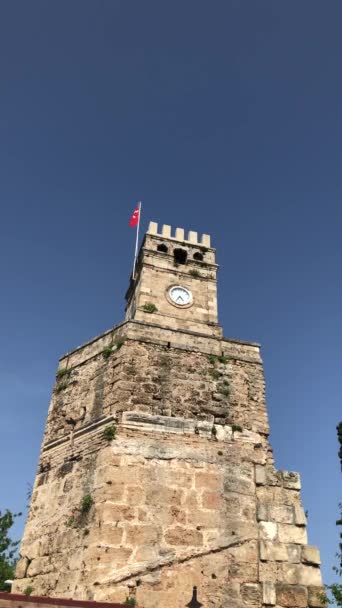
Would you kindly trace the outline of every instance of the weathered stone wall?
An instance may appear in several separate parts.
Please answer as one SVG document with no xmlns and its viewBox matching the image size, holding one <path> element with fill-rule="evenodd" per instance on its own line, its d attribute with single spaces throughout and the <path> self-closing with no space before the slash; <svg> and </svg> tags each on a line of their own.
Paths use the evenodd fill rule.
<svg viewBox="0 0 342 608">
<path fill-rule="evenodd" d="M 106 603 L 91 601 L 80 601 L 62 598 L 51 598 L 28 595 L 0 592 L 0 608 L 51 608 L 53 605 L 57 608 L 122 608 L 127 604 L 111 603 Z"/>
<path fill-rule="evenodd" d="M 36 594 L 120 602 L 130 595 L 147 608 L 168 605 L 180 608 L 188 602 L 193 584 L 197 585 L 201 602 L 208 607 L 284 606 L 295 607 L 318 606 L 317 591 L 321 583 L 318 550 L 307 545 L 306 522 L 300 499 L 299 474 L 278 471 L 274 468 L 266 410 L 263 373 L 258 346 L 187 332 L 179 332 L 133 321 L 124 324 L 61 359 L 60 369 L 70 371 L 59 375 L 51 402 L 44 441 L 28 519 L 22 544 L 14 590 L 22 591 L 30 584 Z M 115 423 L 117 436 L 111 441 L 104 436 L 104 429 Z M 84 497 L 91 497 L 90 508 L 81 512 Z"/>
<path fill-rule="evenodd" d="M 218 340 L 206 341 L 207 350 L 220 353 L 215 355 L 193 350 L 191 342 L 196 342 L 197 337 L 189 333 L 185 335 L 185 344 L 173 345 L 165 339 L 178 332 L 169 332 L 157 327 L 149 326 L 149 334 L 143 341 L 137 337 L 130 339 L 130 335 L 135 334 L 137 325 L 145 332 L 145 325 L 130 322 L 86 347 L 87 353 L 77 352 L 62 360 L 50 406 L 45 435 L 46 443 L 93 422 L 104 416 L 120 414 L 129 409 L 148 413 L 199 419 L 238 425 L 261 432 L 267 435 L 269 431 L 265 404 L 263 371 L 259 356 L 254 347 L 232 344 Z M 105 358 L 109 344 L 113 346 L 113 352 Z"/>
</svg>

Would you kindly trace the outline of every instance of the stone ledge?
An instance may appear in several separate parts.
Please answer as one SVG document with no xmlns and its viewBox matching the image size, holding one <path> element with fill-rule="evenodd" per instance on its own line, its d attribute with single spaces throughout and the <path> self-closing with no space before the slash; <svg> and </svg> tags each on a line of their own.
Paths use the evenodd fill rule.
<svg viewBox="0 0 342 608">
<path fill-rule="evenodd" d="M 92 422 L 85 425 L 76 430 L 72 435 L 73 439 L 77 438 L 87 433 L 95 431 L 100 427 L 101 427 L 105 424 L 116 421 L 116 420 L 113 416 L 109 416 L 98 419 L 96 422 Z M 57 447 L 70 439 L 71 434 L 69 431 L 68 433 L 59 438 L 55 440 L 52 440 L 44 445 L 41 452 L 44 452 L 55 447 Z"/>
<path fill-rule="evenodd" d="M 264 435 L 245 429 L 238 431 L 233 431 L 233 426 L 227 425 L 214 424 L 212 420 L 200 420 L 193 418 L 187 418 L 148 414 L 141 412 L 128 410 L 122 413 L 122 417 L 120 421 L 113 415 L 100 418 L 94 422 L 88 423 L 75 431 L 73 433 L 69 432 L 58 438 L 50 441 L 43 446 L 41 452 L 44 453 L 51 449 L 58 447 L 72 438 L 74 440 L 86 434 L 95 432 L 100 428 L 107 424 L 115 422 L 118 428 L 151 433 L 152 432 L 183 435 L 195 435 L 202 438 L 213 439 L 218 443 L 223 442 L 227 443 L 232 441 L 237 442 L 241 441 L 248 444 L 256 445 L 260 443 Z"/>
<path fill-rule="evenodd" d="M 152 431 L 173 433 L 180 434 L 194 434 L 196 427 L 196 421 L 189 419 L 165 416 L 157 415 L 153 415 L 132 411 L 127 411 L 122 413 L 122 426 L 125 428 L 145 431 L 147 430 Z M 210 433 L 211 435 L 212 423 L 207 423 L 210 428 Z"/>
<path fill-rule="evenodd" d="M 60 357 L 59 361 L 62 362 L 67 358 L 107 336 L 116 331 L 131 324 L 134 325 L 139 325 L 143 328 L 147 326 L 152 328 L 174 333 L 184 334 L 196 337 L 202 337 L 210 340 L 214 340 L 220 342 L 235 344 L 243 346 L 260 348 L 260 343 L 246 341 L 234 338 L 229 338 L 220 336 L 216 336 L 200 333 L 202 332 L 193 332 L 189 330 L 181 330 L 168 328 L 156 324 L 141 322 L 143 321 L 129 320 L 125 320 L 77 347 L 67 352 Z M 261 363 L 261 361 L 256 361 L 252 358 L 249 362 L 257 363 Z M 91 355 L 90 359 L 95 355 Z M 167 345 L 168 340 L 165 341 Z M 216 325 L 220 328 L 219 324 Z M 240 357 L 236 358 L 240 360 Z M 245 360 L 242 357 L 241 360 Z"/>
</svg>

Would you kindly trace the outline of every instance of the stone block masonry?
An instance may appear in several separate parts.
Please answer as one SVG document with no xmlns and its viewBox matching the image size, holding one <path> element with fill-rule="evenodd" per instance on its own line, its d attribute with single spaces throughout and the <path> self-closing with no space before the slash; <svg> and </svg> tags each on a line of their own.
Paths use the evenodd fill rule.
<svg viewBox="0 0 342 608">
<path fill-rule="evenodd" d="M 61 358 L 51 402 L 13 590 L 22 593 L 31 586 L 35 595 L 105 602 L 124 602 L 128 596 L 147 608 L 169 607 L 182 608 L 188 603 L 194 585 L 205 608 L 250 608 L 255 607 L 316 608 L 320 606 L 321 575 L 318 549 L 307 545 L 306 520 L 300 497 L 300 475 L 275 469 L 265 400 L 265 384 L 259 345 L 225 338 L 217 322 L 215 250 L 211 248 L 208 234 L 199 239 L 193 230 L 183 242 L 185 232 L 178 228 L 173 238 L 170 227 L 151 225 L 142 246 L 137 265 L 137 273 L 128 290 L 126 321 Z M 169 285 L 179 285 L 191 294 L 191 306 L 177 306 L 169 297 Z"/>
<path fill-rule="evenodd" d="M 132 587 L 140 605 L 155 606 L 172 602 L 176 607 L 185 605 L 192 585 L 197 584 L 205 606 L 220 606 L 227 602 L 243 606 L 262 604 L 288 606 L 289 597 L 304 602 L 321 583 L 318 551 L 306 545 L 305 518 L 300 499 L 300 483 L 298 474 L 277 471 L 274 467 L 265 405 L 263 372 L 257 345 L 231 341 L 205 338 L 206 351 L 198 350 L 198 336 L 150 327 L 144 342 L 140 336 L 145 327 L 132 320 L 61 359 L 60 370 L 70 370 L 58 376 L 50 408 L 41 456 L 17 571 L 16 592 L 32 586 L 37 594 L 105 601 L 124 601 Z M 85 496 L 92 496 L 92 505 L 86 513 L 79 513 Z M 103 430 L 116 424 L 115 439 L 107 440 Z M 114 345 L 108 357 L 108 345 Z"/>
</svg>

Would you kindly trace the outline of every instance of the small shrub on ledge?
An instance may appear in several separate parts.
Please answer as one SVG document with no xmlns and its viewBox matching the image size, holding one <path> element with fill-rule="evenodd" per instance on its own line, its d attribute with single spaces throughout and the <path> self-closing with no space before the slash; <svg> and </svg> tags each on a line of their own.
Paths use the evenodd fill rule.
<svg viewBox="0 0 342 608">
<path fill-rule="evenodd" d="M 157 310 L 157 308 L 155 304 L 151 303 L 147 303 L 143 305 L 142 308 L 145 312 L 152 313 L 156 312 Z"/>
<path fill-rule="evenodd" d="M 127 606 L 132 606 L 132 607 L 136 606 L 136 598 L 132 597 L 126 597 L 126 599 L 124 603 Z"/>
<path fill-rule="evenodd" d="M 116 427 L 113 423 L 112 425 L 106 426 L 104 430 L 103 431 L 103 437 L 108 441 L 112 441 L 116 436 Z"/>
<path fill-rule="evenodd" d="M 208 359 L 209 363 L 215 365 L 215 363 L 227 364 L 229 362 L 230 358 L 230 357 L 223 355 L 218 355 L 210 354 L 209 356 L 208 354 Z"/>
<path fill-rule="evenodd" d="M 71 375 L 72 369 L 73 368 L 66 369 L 68 368 L 62 368 L 58 370 L 56 376 L 57 380 L 61 380 L 64 377 L 68 377 Z"/>
<path fill-rule="evenodd" d="M 67 381 L 62 383 L 58 384 L 55 389 L 56 393 L 58 393 L 66 389 L 68 385 Z"/>
<path fill-rule="evenodd" d="M 108 345 L 110 346 L 106 346 L 102 351 L 102 355 L 104 359 L 108 359 L 112 353 L 113 351 L 113 345 Z"/>
<path fill-rule="evenodd" d="M 120 338 L 108 346 L 106 346 L 102 351 L 102 355 L 104 359 L 108 359 L 113 352 L 120 349 L 124 343 L 125 342 L 125 338 Z"/>
<path fill-rule="evenodd" d="M 190 275 L 195 278 L 200 278 L 201 276 L 200 272 L 199 271 L 195 269 L 191 269 L 189 272 Z"/>
<path fill-rule="evenodd" d="M 225 356 L 226 355 L 222 355 L 217 357 L 218 361 L 219 362 L 223 364 L 227 364 L 229 361 L 229 357 Z"/>
<path fill-rule="evenodd" d="M 120 338 L 114 342 L 114 345 L 118 351 L 121 347 L 122 347 L 125 342 L 126 338 Z"/>
<path fill-rule="evenodd" d="M 27 586 L 23 592 L 23 594 L 28 596 L 32 594 L 34 590 L 32 586 L 28 586 L 28 588 Z"/>
</svg>

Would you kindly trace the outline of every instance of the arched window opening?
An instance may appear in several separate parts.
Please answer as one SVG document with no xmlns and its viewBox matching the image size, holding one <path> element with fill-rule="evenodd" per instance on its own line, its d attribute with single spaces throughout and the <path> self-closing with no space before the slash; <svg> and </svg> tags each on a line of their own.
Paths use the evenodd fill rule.
<svg viewBox="0 0 342 608">
<path fill-rule="evenodd" d="M 196 252 L 193 257 L 195 260 L 199 261 L 203 261 L 203 257 L 204 257 L 202 253 L 198 252 Z"/>
<path fill-rule="evenodd" d="M 168 251 L 168 249 L 166 245 L 162 243 L 157 246 L 157 251 L 164 253 L 167 253 Z"/>
<path fill-rule="evenodd" d="M 187 252 L 183 249 L 178 248 L 180 249 L 174 249 L 174 262 L 177 264 L 186 264 L 187 258 Z"/>
</svg>

